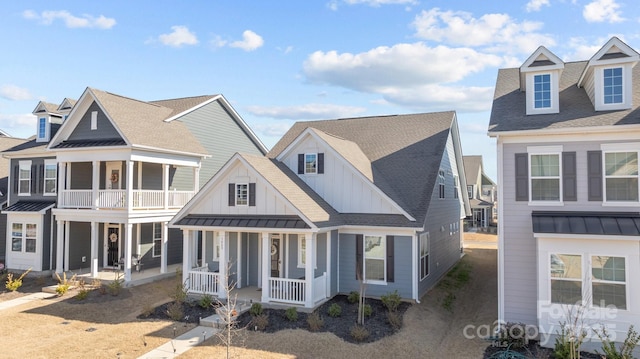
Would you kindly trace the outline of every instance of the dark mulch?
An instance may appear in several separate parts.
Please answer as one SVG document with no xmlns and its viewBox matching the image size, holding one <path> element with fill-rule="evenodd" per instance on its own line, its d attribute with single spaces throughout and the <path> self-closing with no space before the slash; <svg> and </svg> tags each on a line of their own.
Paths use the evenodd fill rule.
<svg viewBox="0 0 640 359">
<path fill-rule="evenodd" d="M 527 346 L 520 348 L 508 349 L 491 344 L 486 349 L 483 357 L 484 359 L 495 358 L 512 358 L 513 356 L 501 355 L 497 353 L 503 353 L 509 350 L 512 352 L 516 352 L 523 355 L 528 358 L 535 358 L 539 359 L 550 358 L 555 358 L 552 349 L 541 347 L 537 341 L 530 341 Z M 580 357 L 584 359 L 601 359 L 601 356 L 587 352 L 581 352 Z"/>
<path fill-rule="evenodd" d="M 216 305 L 205 308 L 199 305 L 197 301 L 186 301 L 182 303 L 183 318 L 179 322 L 190 323 L 199 323 L 200 318 L 205 318 L 215 314 Z M 140 319 L 161 319 L 165 320 L 170 319 L 168 315 L 169 307 L 176 302 L 172 301 L 161 305 L 157 307 L 150 313 L 143 313 L 137 317 Z"/>
</svg>

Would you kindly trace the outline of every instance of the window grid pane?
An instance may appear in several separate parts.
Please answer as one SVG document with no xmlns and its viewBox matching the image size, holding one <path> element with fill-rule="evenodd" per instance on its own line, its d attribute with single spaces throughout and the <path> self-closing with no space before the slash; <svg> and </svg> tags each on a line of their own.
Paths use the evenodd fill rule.
<svg viewBox="0 0 640 359">
<path fill-rule="evenodd" d="M 23 228 L 23 227 L 21 223 L 13 223 L 12 226 L 12 251 L 22 252 L 22 248 Z"/>
<path fill-rule="evenodd" d="M 246 184 L 237 184 L 236 187 L 236 205 L 247 205 L 248 203 L 248 185 Z"/>
<path fill-rule="evenodd" d="M 545 74 L 543 75 L 534 75 L 534 108 L 551 108 L 551 89 L 550 74 Z"/>
<path fill-rule="evenodd" d="M 531 155 L 531 163 L 530 167 L 531 179 L 531 201 L 560 201 L 560 160 L 558 154 L 541 154 L 539 155 Z"/>
<path fill-rule="evenodd" d="M 305 173 L 308 173 L 312 174 L 317 173 L 317 154 L 305 154 Z"/>
<path fill-rule="evenodd" d="M 57 173 L 57 169 L 55 164 L 45 164 L 44 179 L 44 193 L 56 193 L 56 189 L 57 185 L 56 180 Z"/>
</svg>

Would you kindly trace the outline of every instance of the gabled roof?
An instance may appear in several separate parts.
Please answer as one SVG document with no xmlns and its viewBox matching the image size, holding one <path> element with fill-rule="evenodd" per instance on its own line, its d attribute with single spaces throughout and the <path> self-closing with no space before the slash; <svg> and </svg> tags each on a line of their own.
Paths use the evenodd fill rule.
<svg viewBox="0 0 640 359">
<path fill-rule="evenodd" d="M 556 70 L 562 70 L 564 67 L 564 62 L 557 56 L 543 46 L 541 46 L 520 66 L 520 72 L 521 90 L 525 92 L 525 81 L 524 77 L 527 72 L 534 72 Z"/>
<path fill-rule="evenodd" d="M 314 133 L 322 139 L 363 175 L 371 181 L 373 181 L 373 177 L 371 165 L 371 161 L 366 156 L 355 142 L 343 139 L 338 137 L 310 127 L 308 130 Z"/>
<path fill-rule="evenodd" d="M 34 114 L 44 113 L 55 114 L 59 114 L 58 111 L 58 105 L 51 103 L 46 102 L 44 101 L 40 101 L 32 112 Z"/>
<path fill-rule="evenodd" d="M 73 108 L 73 107 L 77 101 L 78 100 L 68 98 L 64 98 L 60 105 L 58 106 L 57 111 L 61 112 L 62 111 L 68 111 Z"/>
<path fill-rule="evenodd" d="M 599 51 L 594 54 L 583 71 L 577 84 L 578 87 L 583 87 L 586 76 L 591 70 L 592 72 L 594 66 L 610 64 L 614 63 L 616 64 L 632 62 L 636 62 L 640 60 L 640 55 L 632 48 L 618 38 L 613 36 Z"/>
</svg>

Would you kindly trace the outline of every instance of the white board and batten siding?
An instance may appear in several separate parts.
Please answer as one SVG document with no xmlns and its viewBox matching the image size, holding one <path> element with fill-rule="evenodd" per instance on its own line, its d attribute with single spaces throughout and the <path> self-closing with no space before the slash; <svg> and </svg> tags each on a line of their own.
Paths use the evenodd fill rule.
<svg viewBox="0 0 640 359">
<path fill-rule="evenodd" d="M 339 212 L 346 213 L 402 214 L 389 199 L 379 193 L 374 185 L 356 169 L 323 142 L 311 136 L 306 136 L 290 150 L 282 160 L 294 173 L 298 173 L 298 154 L 313 153 L 324 153 L 324 174 L 297 174 L 300 178 L 334 208 Z"/>
</svg>

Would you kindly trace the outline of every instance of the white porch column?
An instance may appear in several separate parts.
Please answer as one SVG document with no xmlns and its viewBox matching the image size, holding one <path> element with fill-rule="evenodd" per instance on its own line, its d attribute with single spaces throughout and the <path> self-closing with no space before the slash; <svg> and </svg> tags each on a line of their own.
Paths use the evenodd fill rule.
<svg viewBox="0 0 640 359">
<path fill-rule="evenodd" d="M 188 230 L 183 230 L 183 258 L 182 279 L 182 283 L 186 283 L 188 279 L 189 273 L 191 269 L 190 247 L 191 235 L 192 231 Z"/>
<path fill-rule="evenodd" d="M 126 162 L 127 173 L 126 174 L 126 186 L 127 210 L 130 211 L 133 209 L 133 180 L 134 166 L 134 162 L 128 159 Z M 129 251 L 129 258 L 131 254 Z"/>
<path fill-rule="evenodd" d="M 199 190 L 200 186 L 199 181 L 199 177 L 200 167 L 194 167 L 193 171 L 194 181 L 194 185 L 193 183 L 194 189 L 194 193 L 197 193 Z"/>
<path fill-rule="evenodd" d="M 91 223 L 91 236 L 90 251 L 91 255 L 90 256 L 91 276 L 95 278 L 98 274 L 98 223 L 93 221 Z"/>
<path fill-rule="evenodd" d="M 326 276 L 327 274 L 326 281 L 326 290 L 325 297 L 328 298 L 331 296 L 331 278 L 332 273 L 331 268 L 331 249 L 332 251 L 331 242 L 331 232 L 326 232 Z"/>
<path fill-rule="evenodd" d="M 163 193 L 164 198 L 163 196 L 164 209 L 168 209 L 169 207 L 169 166 L 168 164 L 164 164 L 162 165 L 163 173 L 162 183 Z"/>
<path fill-rule="evenodd" d="M 93 209 L 97 209 L 99 205 L 98 200 L 99 178 L 99 174 L 100 162 L 98 161 L 92 161 L 92 205 Z M 92 224 L 93 226 L 93 221 Z"/>
<path fill-rule="evenodd" d="M 261 232 L 262 247 L 262 251 L 261 255 L 262 259 L 262 302 L 269 302 L 270 295 L 269 294 L 271 289 L 269 283 L 270 271 L 269 267 L 270 263 L 270 241 L 268 232 Z"/>
<path fill-rule="evenodd" d="M 305 307 L 309 308 L 313 307 L 314 301 L 313 297 L 314 269 L 314 259 L 316 255 L 315 250 L 316 233 L 312 233 L 311 235 L 307 234 L 305 236 L 305 303 Z"/>
<path fill-rule="evenodd" d="M 124 257 L 125 261 L 124 276 L 125 282 L 131 281 L 131 277 L 132 255 L 132 232 L 133 224 L 127 222 L 126 226 L 125 241 L 125 246 Z M 130 189 L 127 190 L 130 191 Z"/>
<path fill-rule="evenodd" d="M 66 185 L 66 174 L 67 162 L 59 162 L 58 165 L 58 181 L 57 185 L 58 187 L 57 192 L 59 196 L 63 193 L 66 188 L 65 183 Z M 63 201 L 62 200 L 63 204 L 67 204 Z"/>
<path fill-rule="evenodd" d="M 65 238 L 64 233 L 65 221 L 57 220 L 57 228 L 56 251 L 56 267 L 55 272 L 61 274 L 63 273 L 64 269 L 64 261 L 63 263 L 64 255 L 64 246 Z"/>
<path fill-rule="evenodd" d="M 217 233 L 220 245 L 219 271 L 218 296 L 220 298 L 226 298 L 226 293 L 225 289 L 228 284 L 228 272 L 227 274 L 228 266 L 228 260 L 229 256 L 228 249 L 228 244 L 226 238 L 228 233 L 224 231 L 221 231 Z"/>
<path fill-rule="evenodd" d="M 242 271 L 243 265 L 242 267 L 243 262 L 242 259 L 243 257 L 242 252 L 243 254 L 242 245 L 242 234 L 241 232 L 237 232 L 237 250 L 236 269 L 237 267 L 236 276 L 236 287 L 238 288 L 242 288 L 242 277 L 243 273 Z"/>
<path fill-rule="evenodd" d="M 69 269 L 69 245 L 70 237 L 69 239 L 70 231 L 70 227 L 69 229 L 70 222 L 66 220 L 65 224 L 64 235 L 63 248 L 64 254 L 63 259 L 64 257 L 64 271 L 68 271 Z"/>
<path fill-rule="evenodd" d="M 167 273 L 167 264 L 168 236 L 168 222 L 163 222 L 162 225 L 162 238 L 161 259 L 161 270 L 160 268 L 161 273 Z"/>
</svg>

